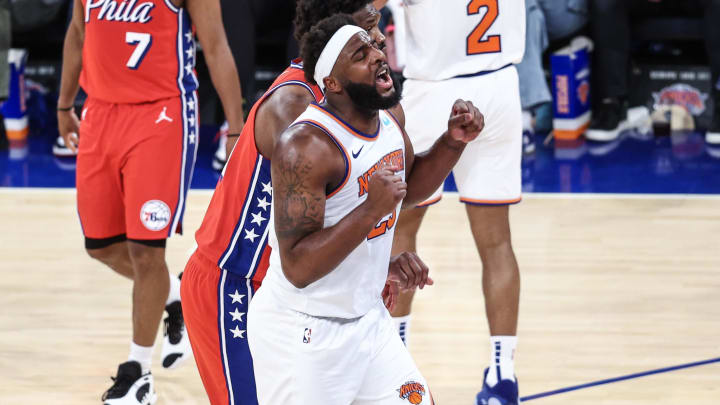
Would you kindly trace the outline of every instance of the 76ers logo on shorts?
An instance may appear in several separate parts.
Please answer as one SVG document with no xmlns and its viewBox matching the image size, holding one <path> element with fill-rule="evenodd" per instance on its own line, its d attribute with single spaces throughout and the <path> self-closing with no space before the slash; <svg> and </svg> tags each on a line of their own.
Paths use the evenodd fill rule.
<svg viewBox="0 0 720 405">
<path fill-rule="evenodd" d="M 423 384 L 413 381 L 409 381 L 404 384 L 397 390 L 399 393 L 400 398 L 408 400 L 411 404 L 419 404 L 421 403 L 426 392 Z"/>
<path fill-rule="evenodd" d="M 168 206 L 165 202 L 158 200 L 150 200 L 144 203 L 140 211 L 140 217 L 141 221 L 146 228 L 152 231 L 158 231 L 163 229 L 168 225 L 170 218 L 170 210 Z"/>
</svg>

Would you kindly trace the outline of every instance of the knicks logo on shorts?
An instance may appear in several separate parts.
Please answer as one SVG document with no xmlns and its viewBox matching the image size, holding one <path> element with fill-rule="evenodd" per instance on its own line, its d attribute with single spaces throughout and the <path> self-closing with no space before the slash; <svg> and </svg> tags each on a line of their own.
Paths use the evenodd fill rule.
<svg viewBox="0 0 720 405">
<path fill-rule="evenodd" d="M 170 209 L 166 203 L 160 200 L 150 200 L 144 203 L 140 211 L 140 219 L 143 225 L 148 229 L 152 231 L 159 231 L 165 228 L 169 223 L 171 214 Z"/>
<path fill-rule="evenodd" d="M 423 396 L 427 393 L 424 387 L 421 383 L 410 381 L 402 385 L 398 390 L 400 398 L 408 400 L 411 404 L 419 404 L 423 401 Z"/>
</svg>

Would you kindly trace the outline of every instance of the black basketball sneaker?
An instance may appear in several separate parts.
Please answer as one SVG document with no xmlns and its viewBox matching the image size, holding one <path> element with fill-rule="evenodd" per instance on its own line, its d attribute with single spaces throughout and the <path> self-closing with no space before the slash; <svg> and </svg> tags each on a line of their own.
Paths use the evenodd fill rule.
<svg viewBox="0 0 720 405">
<path fill-rule="evenodd" d="M 167 369 L 173 369 L 178 367 L 191 357 L 192 353 L 190 344 L 183 318 L 181 301 L 174 301 L 166 306 L 167 317 L 164 320 L 162 356 L 162 366 Z M 182 273 L 178 276 L 182 278 Z"/>
<path fill-rule="evenodd" d="M 129 361 L 119 365 L 116 377 L 111 377 L 115 383 L 102 395 L 103 405 L 151 405 L 158 399 L 154 389 L 153 375 L 149 372 L 143 375 L 141 371 L 141 367 L 139 363 L 135 361 Z"/>
</svg>

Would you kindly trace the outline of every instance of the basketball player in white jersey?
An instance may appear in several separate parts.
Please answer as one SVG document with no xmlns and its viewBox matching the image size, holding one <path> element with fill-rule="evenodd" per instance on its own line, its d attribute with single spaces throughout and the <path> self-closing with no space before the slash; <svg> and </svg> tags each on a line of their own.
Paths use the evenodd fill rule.
<svg viewBox="0 0 720 405">
<path fill-rule="evenodd" d="M 335 15 L 318 23 L 304 38 L 302 53 L 306 78 L 324 88 L 326 102 L 311 105 L 280 137 L 274 150 L 272 164 L 274 225 L 270 241 L 272 248 L 269 270 L 262 287 L 251 301 L 248 317 L 248 339 L 254 363 L 259 405 L 433 404 L 427 385 L 396 332 L 380 296 L 386 281 L 394 228 L 401 205 L 422 202 L 440 185 L 468 143 L 477 137 L 483 125 L 482 115 L 470 102 L 458 101 L 447 110 L 452 111 L 445 132 L 425 156 L 416 156 L 404 131 L 402 113 L 385 58 L 362 28 L 355 26 L 348 15 Z M 413 275 L 409 286 L 422 288 L 428 280 L 427 273 Z"/>
<path fill-rule="evenodd" d="M 483 264 L 483 289 L 490 332 L 491 362 L 480 393 L 476 399 L 478 404 L 492 403 L 491 397 L 503 405 L 518 403 L 518 394 L 513 358 L 517 340 L 516 334 L 520 283 L 518 266 L 512 249 L 508 216 L 509 206 L 521 201 L 521 157 L 522 129 L 521 108 L 517 74 L 514 64 L 520 62 L 524 53 L 525 29 L 525 0 L 405 0 L 404 14 L 407 33 L 405 77 L 402 104 L 406 112 L 408 133 L 417 152 L 427 151 L 435 142 L 444 125 L 443 119 L 434 112 L 448 109 L 456 98 L 471 100 L 483 113 L 486 123 L 482 136 L 469 144 L 453 170 L 461 201 L 465 203 L 473 236 Z M 431 197 L 413 209 L 404 211 L 400 216 L 394 250 L 416 252 L 416 235 L 428 206 L 440 200 L 442 192 L 440 187 Z M 411 291 L 400 295 L 393 314 L 400 332 L 407 334 L 412 295 Z"/>
</svg>

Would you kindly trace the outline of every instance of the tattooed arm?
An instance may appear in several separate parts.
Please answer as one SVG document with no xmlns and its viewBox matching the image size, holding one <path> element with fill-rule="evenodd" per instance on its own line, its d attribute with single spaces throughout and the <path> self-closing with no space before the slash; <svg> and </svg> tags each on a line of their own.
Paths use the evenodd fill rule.
<svg viewBox="0 0 720 405">
<path fill-rule="evenodd" d="M 297 288 L 303 288 L 331 272 L 339 264 L 363 241 L 381 218 L 390 213 L 404 196 L 406 186 L 400 177 L 395 175 L 392 166 L 375 173 L 369 184 L 368 199 L 333 226 L 324 228 L 326 192 L 344 181 L 345 165 L 340 151 L 322 131 L 312 126 L 301 124 L 292 127 L 285 131 L 276 144 L 272 161 L 273 197 L 275 225 L 283 271 L 287 279 Z"/>
</svg>

